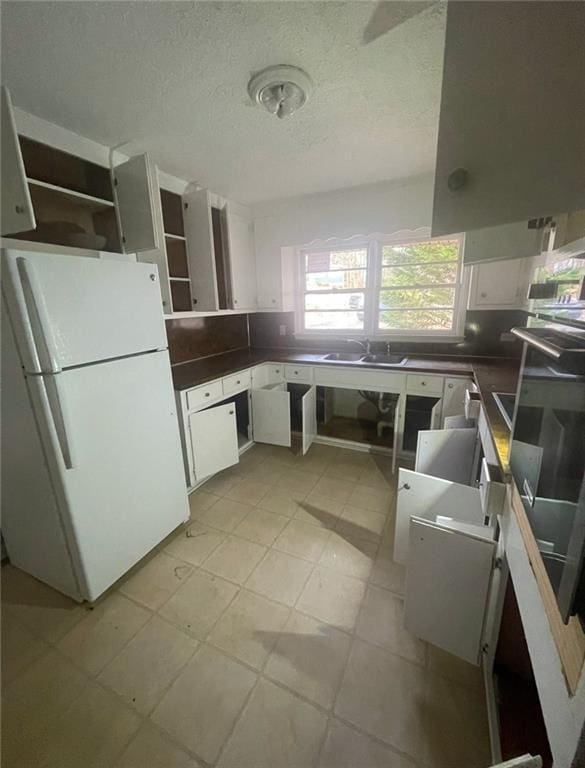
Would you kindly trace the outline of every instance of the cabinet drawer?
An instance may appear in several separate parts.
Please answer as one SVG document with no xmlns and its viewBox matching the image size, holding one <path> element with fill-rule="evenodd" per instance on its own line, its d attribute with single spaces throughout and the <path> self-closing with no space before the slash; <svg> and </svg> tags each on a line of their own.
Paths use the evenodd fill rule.
<svg viewBox="0 0 585 768">
<path fill-rule="evenodd" d="M 277 383 L 284 381 L 284 376 L 285 366 L 282 364 L 268 364 L 266 367 L 268 374 L 268 384 Z"/>
<path fill-rule="evenodd" d="M 208 383 L 202 386 L 188 391 L 187 396 L 187 405 L 190 410 L 194 409 L 220 398 L 223 396 L 222 380 L 217 380 Z"/>
<path fill-rule="evenodd" d="M 227 395 L 249 388 L 250 386 L 251 379 L 249 370 L 245 370 L 223 379 L 223 394 Z"/>
<path fill-rule="evenodd" d="M 312 382 L 312 368 L 307 366 L 285 365 L 285 377 L 287 381 L 293 381 Z"/>
<path fill-rule="evenodd" d="M 443 390 L 443 377 L 408 374 L 407 377 L 407 393 L 414 393 L 435 395 L 440 396 Z"/>
</svg>

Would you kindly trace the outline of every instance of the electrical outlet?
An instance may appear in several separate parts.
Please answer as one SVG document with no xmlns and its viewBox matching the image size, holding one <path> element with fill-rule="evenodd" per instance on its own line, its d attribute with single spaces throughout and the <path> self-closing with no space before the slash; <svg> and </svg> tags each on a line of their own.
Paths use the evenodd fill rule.
<svg viewBox="0 0 585 768">
<path fill-rule="evenodd" d="M 279 325 L 279 335 L 282 336 L 286 336 L 287 334 L 287 326 L 285 325 Z"/>
<path fill-rule="evenodd" d="M 508 332 L 502 332 L 500 335 L 500 341 L 503 342 L 513 342 L 517 340 L 517 339 L 512 333 Z"/>
</svg>

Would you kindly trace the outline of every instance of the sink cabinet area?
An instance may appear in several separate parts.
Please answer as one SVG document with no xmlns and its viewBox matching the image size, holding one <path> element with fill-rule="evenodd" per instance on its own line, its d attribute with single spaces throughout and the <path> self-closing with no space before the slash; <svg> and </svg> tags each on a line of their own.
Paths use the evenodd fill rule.
<svg viewBox="0 0 585 768">
<path fill-rule="evenodd" d="M 386 455 L 393 472 L 400 457 L 414 460 L 419 430 L 437 430 L 450 416 L 464 420 L 465 392 L 474 385 L 469 378 L 417 373 L 341 364 L 305 364 L 266 362 L 176 393 L 184 451 L 187 486 L 193 488 L 215 473 L 238 462 L 239 454 L 255 442 L 297 448 L 304 454 L 316 442 Z M 198 445 L 206 442 L 213 434 L 214 450 L 199 456 Z"/>
</svg>

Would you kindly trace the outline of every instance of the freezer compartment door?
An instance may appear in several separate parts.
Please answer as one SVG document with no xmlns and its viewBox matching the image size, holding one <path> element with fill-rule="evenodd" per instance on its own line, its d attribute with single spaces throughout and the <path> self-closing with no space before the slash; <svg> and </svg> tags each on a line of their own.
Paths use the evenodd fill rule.
<svg viewBox="0 0 585 768">
<path fill-rule="evenodd" d="M 160 304 L 160 292 L 156 267 L 152 265 L 40 253 L 7 250 L 3 252 L 3 288 L 25 371 L 35 373 L 53 373 L 71 367 L 167 348 L 166 332 Z"/>
<path fill-rule="evenodd" d="M 62 513 L 63 523 L 69 535 L 80 575 L 81 590 L 85 599 L 94 600 L 174 529 L 190 517 L 168 354 L 163 351 L 63 372 L 51 377 L 29 377 L 29 385 L 37 390 L 36 399 L 46 434 L 52 469 L 65 501 Z"/>
</svg>

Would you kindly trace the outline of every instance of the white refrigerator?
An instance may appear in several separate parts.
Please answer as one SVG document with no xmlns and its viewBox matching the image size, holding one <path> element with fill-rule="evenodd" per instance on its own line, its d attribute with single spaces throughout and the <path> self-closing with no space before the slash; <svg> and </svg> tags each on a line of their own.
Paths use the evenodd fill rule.
<svg viewBox="0 0 585 768">
<path fill-rule="evenodd" d="M 147 264 L 10 250 L 2 251 L 2 532 L 11 563 L 76 600 L 94 600 L 189 516 L 178 425 L 156 267 Z"/>
</svg>

